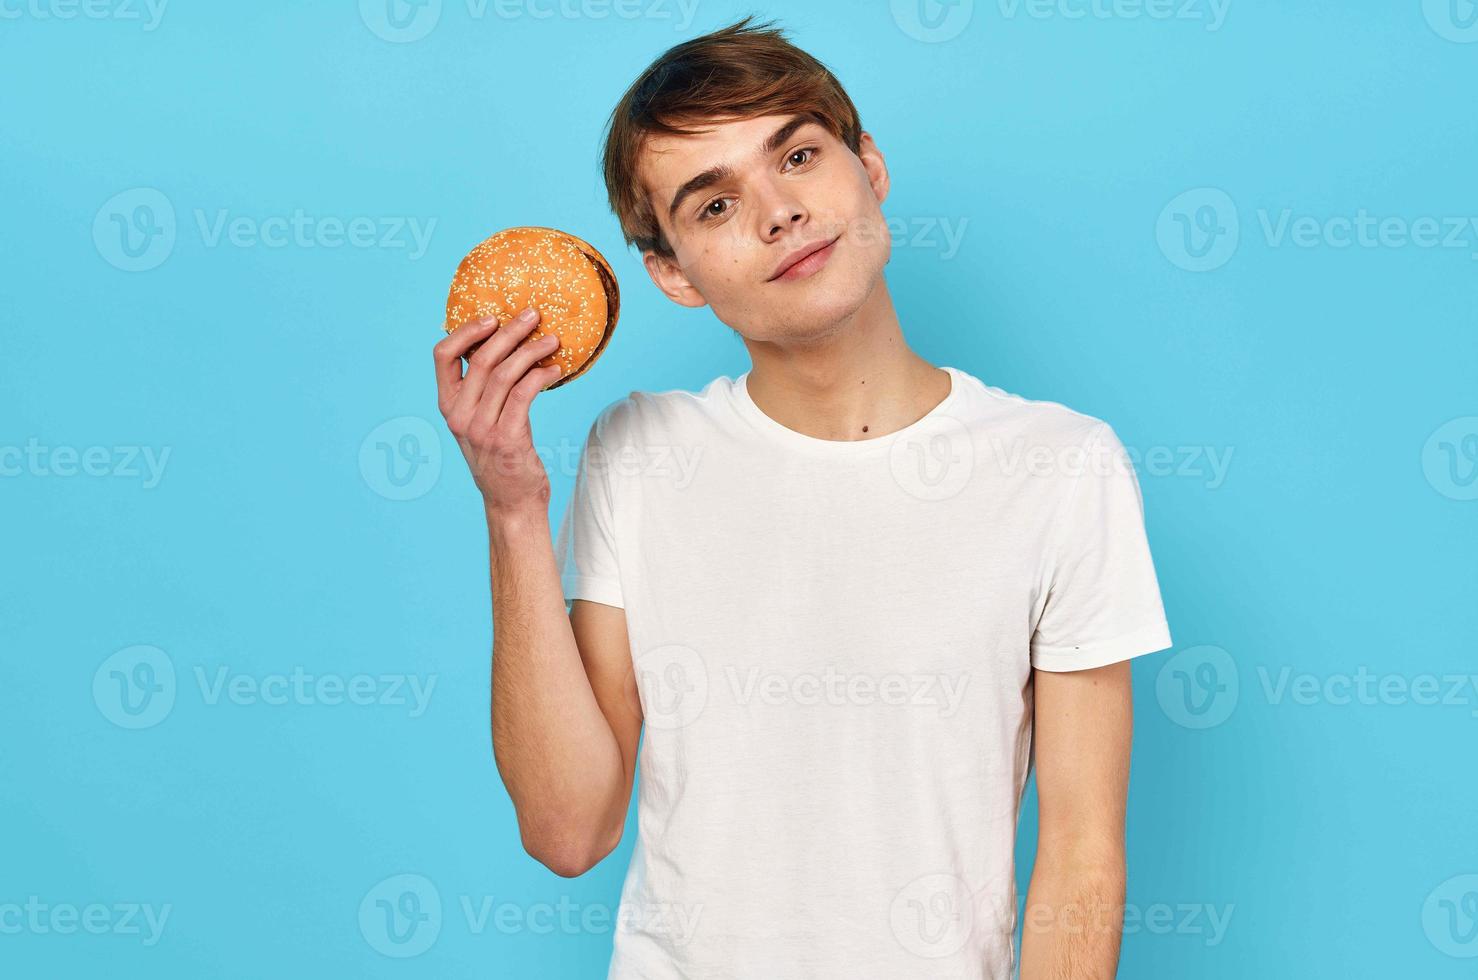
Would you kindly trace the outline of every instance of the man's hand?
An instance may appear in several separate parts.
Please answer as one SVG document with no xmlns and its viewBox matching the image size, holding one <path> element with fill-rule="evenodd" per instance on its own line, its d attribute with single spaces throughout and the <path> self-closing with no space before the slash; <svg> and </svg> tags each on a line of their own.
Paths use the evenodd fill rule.
<svg viewBox="0 0 1478 980">
<path fill-rule="evenodd" d="M 525 347 L 516 347 L 538 325 L 538 313 L 530 307 L 501 328 L 495 316 L 461 325 L 434 346 L 439 408 L 461 449 L 491 514 L 544 510 L 548 505 L 551 484 L 533 445 L 528 411 L 535 395 L 561 374 L 558 364 L 530 370 L 532 364 L 558 349 L 559 339 L 551 334 Z M 464 376 L 462 369 L 464 356 L 468 365 Z"/>
</svg>

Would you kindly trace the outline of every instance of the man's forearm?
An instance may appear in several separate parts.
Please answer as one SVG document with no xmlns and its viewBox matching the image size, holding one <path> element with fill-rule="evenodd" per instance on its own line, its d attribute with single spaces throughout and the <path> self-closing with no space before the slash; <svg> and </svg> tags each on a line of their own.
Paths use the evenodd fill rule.
<svg viewBox="0 0 1478 980">
<path fill-rule="evenodd" d="M 593 692 L 581 660 L 562 593 L 551 542 L 547 513 L 533 511 L 518 515 L 488 513 L 493 614 L 492 735 L 497 766 L 514 803 L 525 849 L 560 874 L 578 874 L 609 851 L 619 837 L 625 808 L 619 805 L 624 781 L 620 748 Z"/>
<path fill-rule="evenodd" d="M 1040 855 L 1031 880 L 1022 925 L 1021 980 L 1112 980 L 1116 974 L 1121 944 L 1125 879 L 1123 860 L 1105 860 L 1089 862 L 1043 862 Z"/>
</svg>

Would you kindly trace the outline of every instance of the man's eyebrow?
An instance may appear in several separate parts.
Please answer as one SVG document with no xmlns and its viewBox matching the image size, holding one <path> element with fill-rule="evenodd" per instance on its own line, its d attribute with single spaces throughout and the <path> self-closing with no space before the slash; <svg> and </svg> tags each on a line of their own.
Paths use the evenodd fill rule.
<svg viewBox="0 0 1478 980">
<path fill-rule="evenodd" d="M 685 199 L 697 192 L 734 176 L 734 169 L 724 163 L 706 170 L 687 181 L 677 190 L 670 204 L 668 215 L 669 223 L 673 223 L 677 212 Z M 801 113 L 793 116 L 772 133 L 760 147 L 760 155 L 769 156 L 789 140 L 798 129 L 815 120 L 810 114 Z"/>
</svg>

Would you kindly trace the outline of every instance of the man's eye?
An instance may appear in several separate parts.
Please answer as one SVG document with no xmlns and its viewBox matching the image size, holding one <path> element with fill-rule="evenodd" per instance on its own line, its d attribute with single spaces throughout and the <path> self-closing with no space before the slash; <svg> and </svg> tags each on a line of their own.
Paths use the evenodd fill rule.
<svg viewBox="0 0 1478 980">
<path fill-rule="evenodd" d="M 795 151 L 786 159 L 792 160 L 797 156 L 804 154 L 811 154 L 797 166 L 802 165 L 812 159 L 818 151 L 818 147 L 806 147 Z"/>
<path fill-rule="evenodd" d="M 718 198 L 708 203 L 700 210 L 699 217 L 699 222 L 722 216 L 727 210 L 713 211 L 714 206 L 723 204 L 726 198 Z"/>
</svg>

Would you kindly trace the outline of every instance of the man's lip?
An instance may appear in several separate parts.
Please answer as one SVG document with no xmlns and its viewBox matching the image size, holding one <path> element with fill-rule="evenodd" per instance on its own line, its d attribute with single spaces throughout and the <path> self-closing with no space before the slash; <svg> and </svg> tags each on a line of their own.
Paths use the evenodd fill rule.
<svg viewBox="0 0 1478 980">
<path fill-rule="evenodd" d="M 774 281 L 778 279 L 793 266 L 803 261 L 811 255 L 824 249 L 835 243 L 839 239 L 839 235 L 832 239 L 816 243 L 811 247 L 793 254 L 786 259 L 767 281 Z"/>
</svg>

